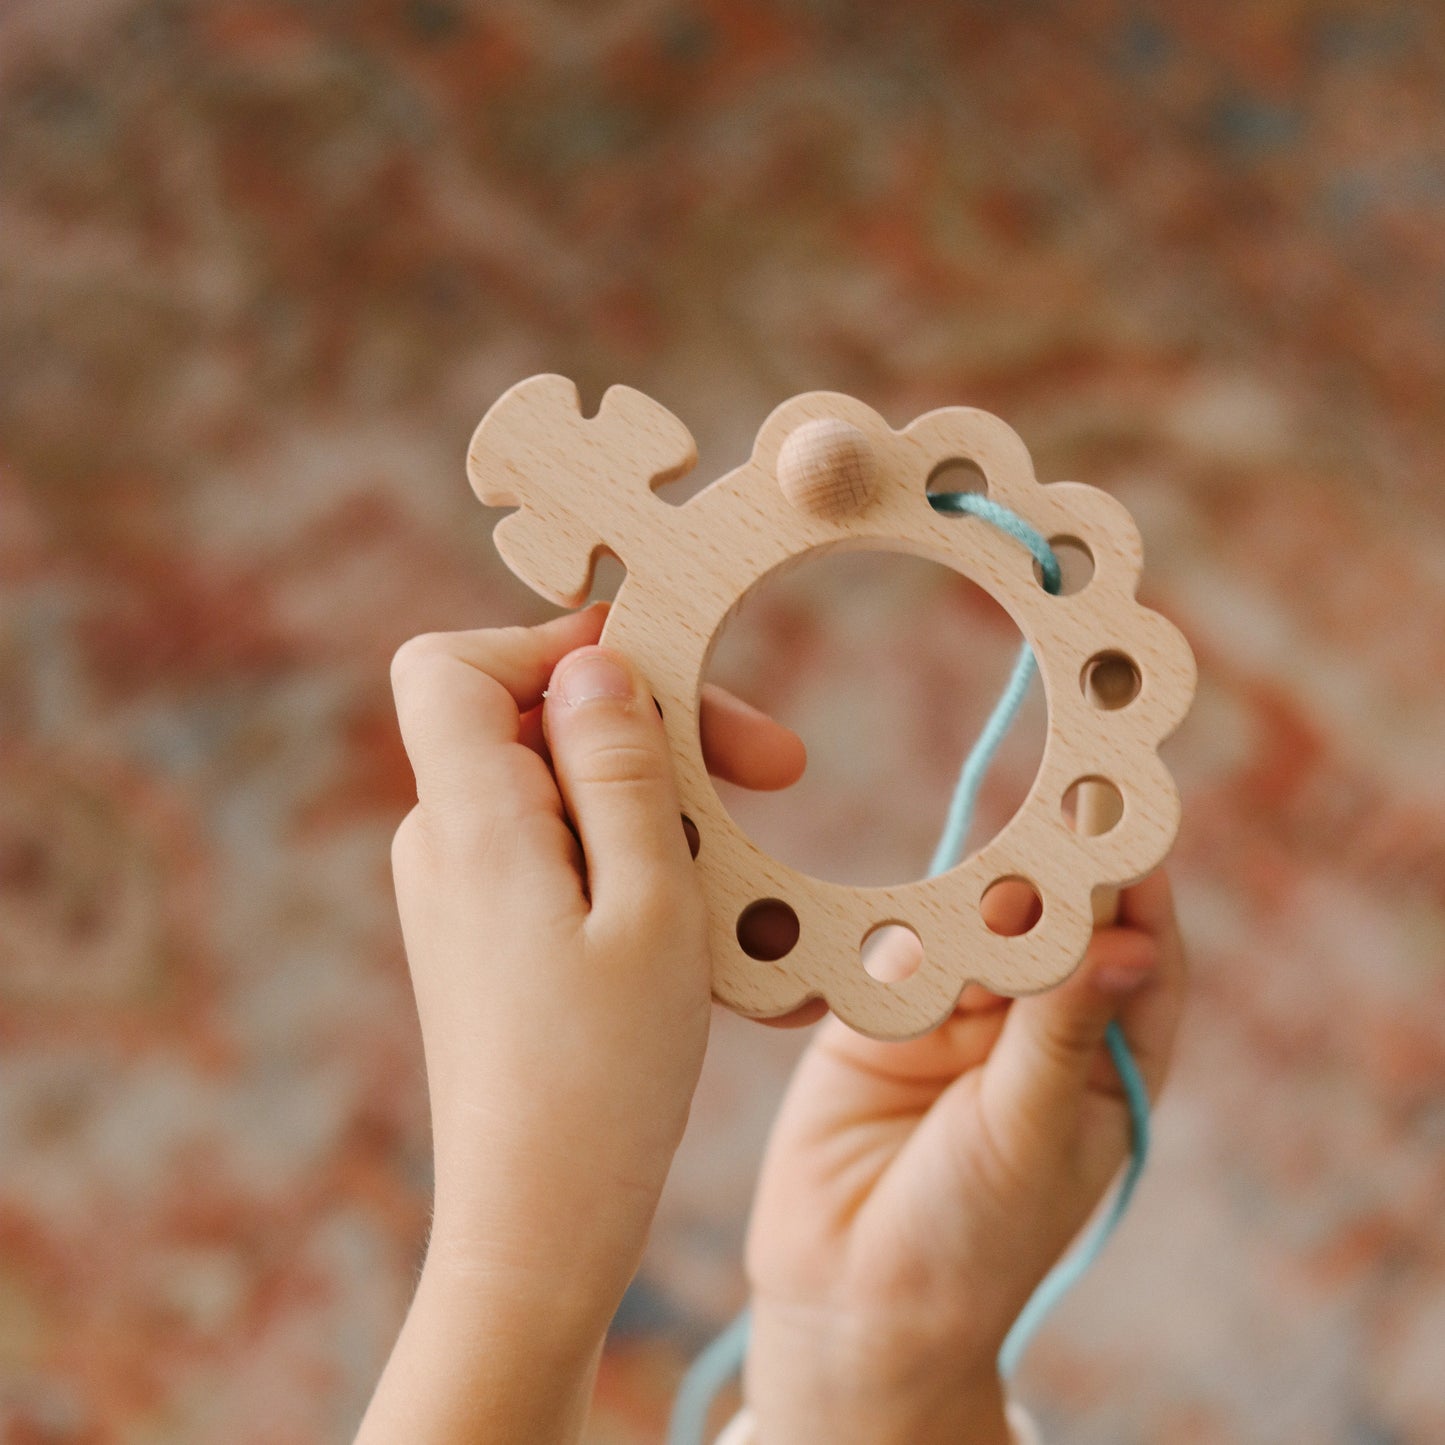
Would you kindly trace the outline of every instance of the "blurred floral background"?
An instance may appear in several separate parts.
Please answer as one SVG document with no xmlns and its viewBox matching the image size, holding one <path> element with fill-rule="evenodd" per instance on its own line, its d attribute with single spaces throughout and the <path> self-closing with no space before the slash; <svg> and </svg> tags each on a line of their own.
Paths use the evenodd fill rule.
<svg viewBox="0 0 1445 1445">
<path fill-rule="evenodd" d="M 574 376 L 589 407 L 613 381 L 657 395 L 699 438 L 698 485 L 740 461 L 773 405 L 809 388 L 852 391 L 898 425 L 939 404 L 981 404 L 1022 432 L 1045 482 L 1071 476 L 1115 491 L 1145 530 L 1148 600 L 1186 627 L 1202 665 L 1197 708 L 1168 753 L 1187 797 L 1175 872 L 1198 985 L 1152 1168 L 1124 1232 L 1039 1342 L 1019 1384 L 1052 1440 L 1080 1445 L 1424 1445 L 1445 1439 L 1445 695 L 1445 13 L 1428 3 L 853 0 L 491 0 L 7 0 L 0 19 L 0 1436 L 16 1445 L 341 1441 L 355 1425 L 410 1294 L 426 1229 L 430 1175 L 419 1045 L 389 892 L 387 843 L 413 794 L 386 690 L 388 655 L 411 632 L 541 618 L 548 610 L 499 565 L 461 465 L 470 430 L 501 389 L 540 369 Z M 921 872 L 949 781 L 1009 663 L 1013 625 L 960 578 L 891 559 L 809 565 L 745 606 L 717 654 L 716 675 L 804 732 L 814 763 L 793 795 L 733 804 L 770 847 L 825 876 L 876 881 Z M 701 1096 L 646 1268 L 615 1327 L 589 1441 L 656 1442 L 682 1363 L 742 1300 L 738 1253 L 756 1158 L 800 1038 L 719 1015 Z M 995 824 L 1028 783 L 1044 725 L 1037 702 L 987 801 Z"/>
</svg>

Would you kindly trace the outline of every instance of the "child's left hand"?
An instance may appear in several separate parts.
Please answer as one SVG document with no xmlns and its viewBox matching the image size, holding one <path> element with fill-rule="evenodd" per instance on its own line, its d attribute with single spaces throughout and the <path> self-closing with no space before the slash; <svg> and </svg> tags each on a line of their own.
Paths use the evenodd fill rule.
<svg viewBox="0 0 1445 1445">
<path fill-rule="evenodd" d="M 1000 1344 L 1029 1296 L 1102 1197 L 1129 1150 L 1129 1111 L 1103 1040 L 1111 1019 L 1119 1021 L 1152 1099 L 1163 1085 L 1183 1005 L 1186 965 L 1168 880 L 1161 871 L 1121 895 L 1118 925 L 1099 929 L 1077 974 L 1052 991 L 1011 1002 L 970 985 L 951 1018 L 928 1036 L 903 1043 L 877 1043 L 829 1019 L 804 1055 L 773 1130 L 751 1223 L 747 1261 L 754 1292 L 747 1386 L 759 1440 L 970 1445 L 1010 1440 L 996 1363 Z M 1032 901 L 1026 890 L 1002 891 L 984 907 L 1004 932 L 1021 924 Z M 900 935 L 874 965 L 901 977 L 916 960 L 917 944 Z"/>
<path fill-rule="evenodd" d="M 399 650 L 392 671 L 401 730 L 417 779 L 418 803 L 396 834 L 393 872 L 421 1024 L 431 1101 L 436 1180 L 434 1227 L 417 1299 L 362 1429 L 362 1441 L 565 1440 L 579 1430 L 595 1359 L 608 1323 L 637 1264 L 701 1067 L 710 1016 L 710 972 L 702 898 L 685 838 L 665 734 L 647 684 L 619 654 L 596 647 L 606 608 L 596 607 L 539 626 L 419 637 Z M 751 788 L 784 788 L 803 771 L 803 747 L 796 735 L 724 693 L 705 689 L 701 725 L 704 752 L 715 773 Z"/>
</svg>

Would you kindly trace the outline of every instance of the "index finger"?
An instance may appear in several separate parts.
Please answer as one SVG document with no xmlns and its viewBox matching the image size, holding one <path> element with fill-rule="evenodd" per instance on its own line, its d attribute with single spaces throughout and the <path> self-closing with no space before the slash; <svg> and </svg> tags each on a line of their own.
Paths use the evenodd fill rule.
<svg viewBox="0 0 1445 1445">
<path fill-rule="evenodd" d="M 593 644 L 600 635 L 607 609 L 599 605 L 536 626 L 426 634 L 404 643 L 392 661 L 392 682 L 402 739 L 415 774 L 420 802 L 446 797 L 457 788 L 497 779 L 498 750 L 518 743 L 521 714 L 539 705 L 556 663 L 576 648 Z"/>
</svg>

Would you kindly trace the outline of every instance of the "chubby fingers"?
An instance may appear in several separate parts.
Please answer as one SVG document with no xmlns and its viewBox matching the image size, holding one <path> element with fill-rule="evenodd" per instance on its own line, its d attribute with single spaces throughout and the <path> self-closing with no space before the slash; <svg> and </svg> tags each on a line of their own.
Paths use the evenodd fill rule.
<svg viewBox="0 0 1445 1445">
<path fill-rule="evenodd" d="M 1118 1017 L 1152 1099 L 1157 1099 L 1166 1081 L 1187 999 L 1188 965 L 1168 875 L 1161 869 L 1121 895 L 1119 934 L 1136 939 L 1147 939 L 1154 951 L 1154 964 L 1141 981 L 1128 985 L 1127 964 L 1114 964 L 1120 972 L 1104 981 L 1113 984 L 1122 1001 Z"/>
<path fill-rule="evenodd" d="M 707 683 L 701 690 L 700 727 L 703 757 L 710 772 L 726 781 L 754 790 L 780 790 L 798 781 L 806 767 L 806 748 L 801 738 L 790 729 L 723 689 Z"/>
<path fill-rule="evenodd" d="M 573 650 L 597 640 L 606 610 L 592 607 L 535 627 L 424 634 L 402 645 L 393 659 L 391 674 L 400 730 L 416 779 L 419 803 L 434 816 L 475 811 L 479 806 L 532 807 L 549 803 L 546 770 L 517 754 L 522 715 L 540 702 L 556 662 Z"/>
<path fill-rule="evenodd" d="M 818 1042 L 826 1051 L 877 1076 L 903 1080 L 933 1079 L 942 1083 L 988 1060 L 995 1094 L 1001 1082 L 1009 1099 L 1034 1113 L 1074 1105 L 1088 1087 L 1118 1092 L 1118 1077 L 1101 1044 L 1109 1021 L 1119 1018 L 1152 1097 L 1162 1088 L 1183 1006 L 1186 968 L 1166 875 L 1159 871 L 1121 896 L 1119 925 L 1097 930 L 1079 970 L 1055 990 L 1015 1001 L 972 984 L 965 988 L 952 1015 L 933 1033 L 901 1043 L 880 1042 L 858 1034 L 830 1018 Z M 1037 915 L 1038 901 L 1027 885 L 992 890 L 982 906 L 987 921 L 1001 932 L 1022 932 Z M 882 978 L 907 969 L 911 941 L 906 936 L 887 940 L 897 959 L 877 959 L 870 970 Z"/>
<path fill-rule="evenodd" d="M 1110 1022 L 1118 1019 L 1153 1098 L 1162 1087 L 1183 1007 L 1185 965 L 1167 882 L 1161 872 L 1121 896 L 1121 925 L 1097 931 L 1081 968 L 1053 991 L 1014 1001 L 984 1073 L 984 1092 L 998 1125 L 1024 1137 L 1049 1134 L 1064 1140 L 1087 1095 L 1096 1088 L 1118 1093 L 1118 1081 L 1100 1049 Z"/>
<path fill-rule="evenodd" d="M 806 748 L 801 738 L 792 730 L 723 689 L 708 683 L 701 690 L 699 717 L 702 751 L 707 768 L 714 776 L 748 789 L 772 791 L 783 789 L 798 781 L 806 766 Z M 545 756 L 545 741 L 541 708 L 524 715 L 520 739 Z"/>
<path fill-rule="evenodd" d="M 607 923 L 638 925 L 683 901 L 701 918 L 701 899 L 685 835 L 666 735 L 649 687 L 624 655 L 594 645 L 569 654 L 556 668 L 547 691 L 543 719 L 556 782 L 583 849 L 593 917 Z"/>
</svg>

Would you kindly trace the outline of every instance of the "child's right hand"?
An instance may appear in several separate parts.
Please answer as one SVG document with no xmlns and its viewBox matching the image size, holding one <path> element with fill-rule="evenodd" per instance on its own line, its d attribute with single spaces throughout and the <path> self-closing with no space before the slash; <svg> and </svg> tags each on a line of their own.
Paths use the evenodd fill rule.
<svg viewBox="0 0 1445 1445">
<path fill-rule="evenodd" d="M 397 898 L 421 1025 L 431 1102 L 436 1180 L 433 1230 L 415 1302 L 362 1429 L 363 1442 L 559 1442 L 577 1436 L 604 1331 L 638 1262 L 662 1184 L 682 1132 L 706 1044 L 711 996 L 703 902 L 683 827 L 666 737 L 648 685 L 624 656 L 596 646 L 606 610 L 594 607 L 537 627 L 431 635 L 399 651 L 392 670 L 401 730 L 416 775 L 418 803 L 398 832 L 393 853 Z M 749 787 L 778 787 L 796 780 L 805 759 L 797 736 L 725 694 L 705 688 L 700 719 L 704 754 L 713 772 Z"/>
</svg>

